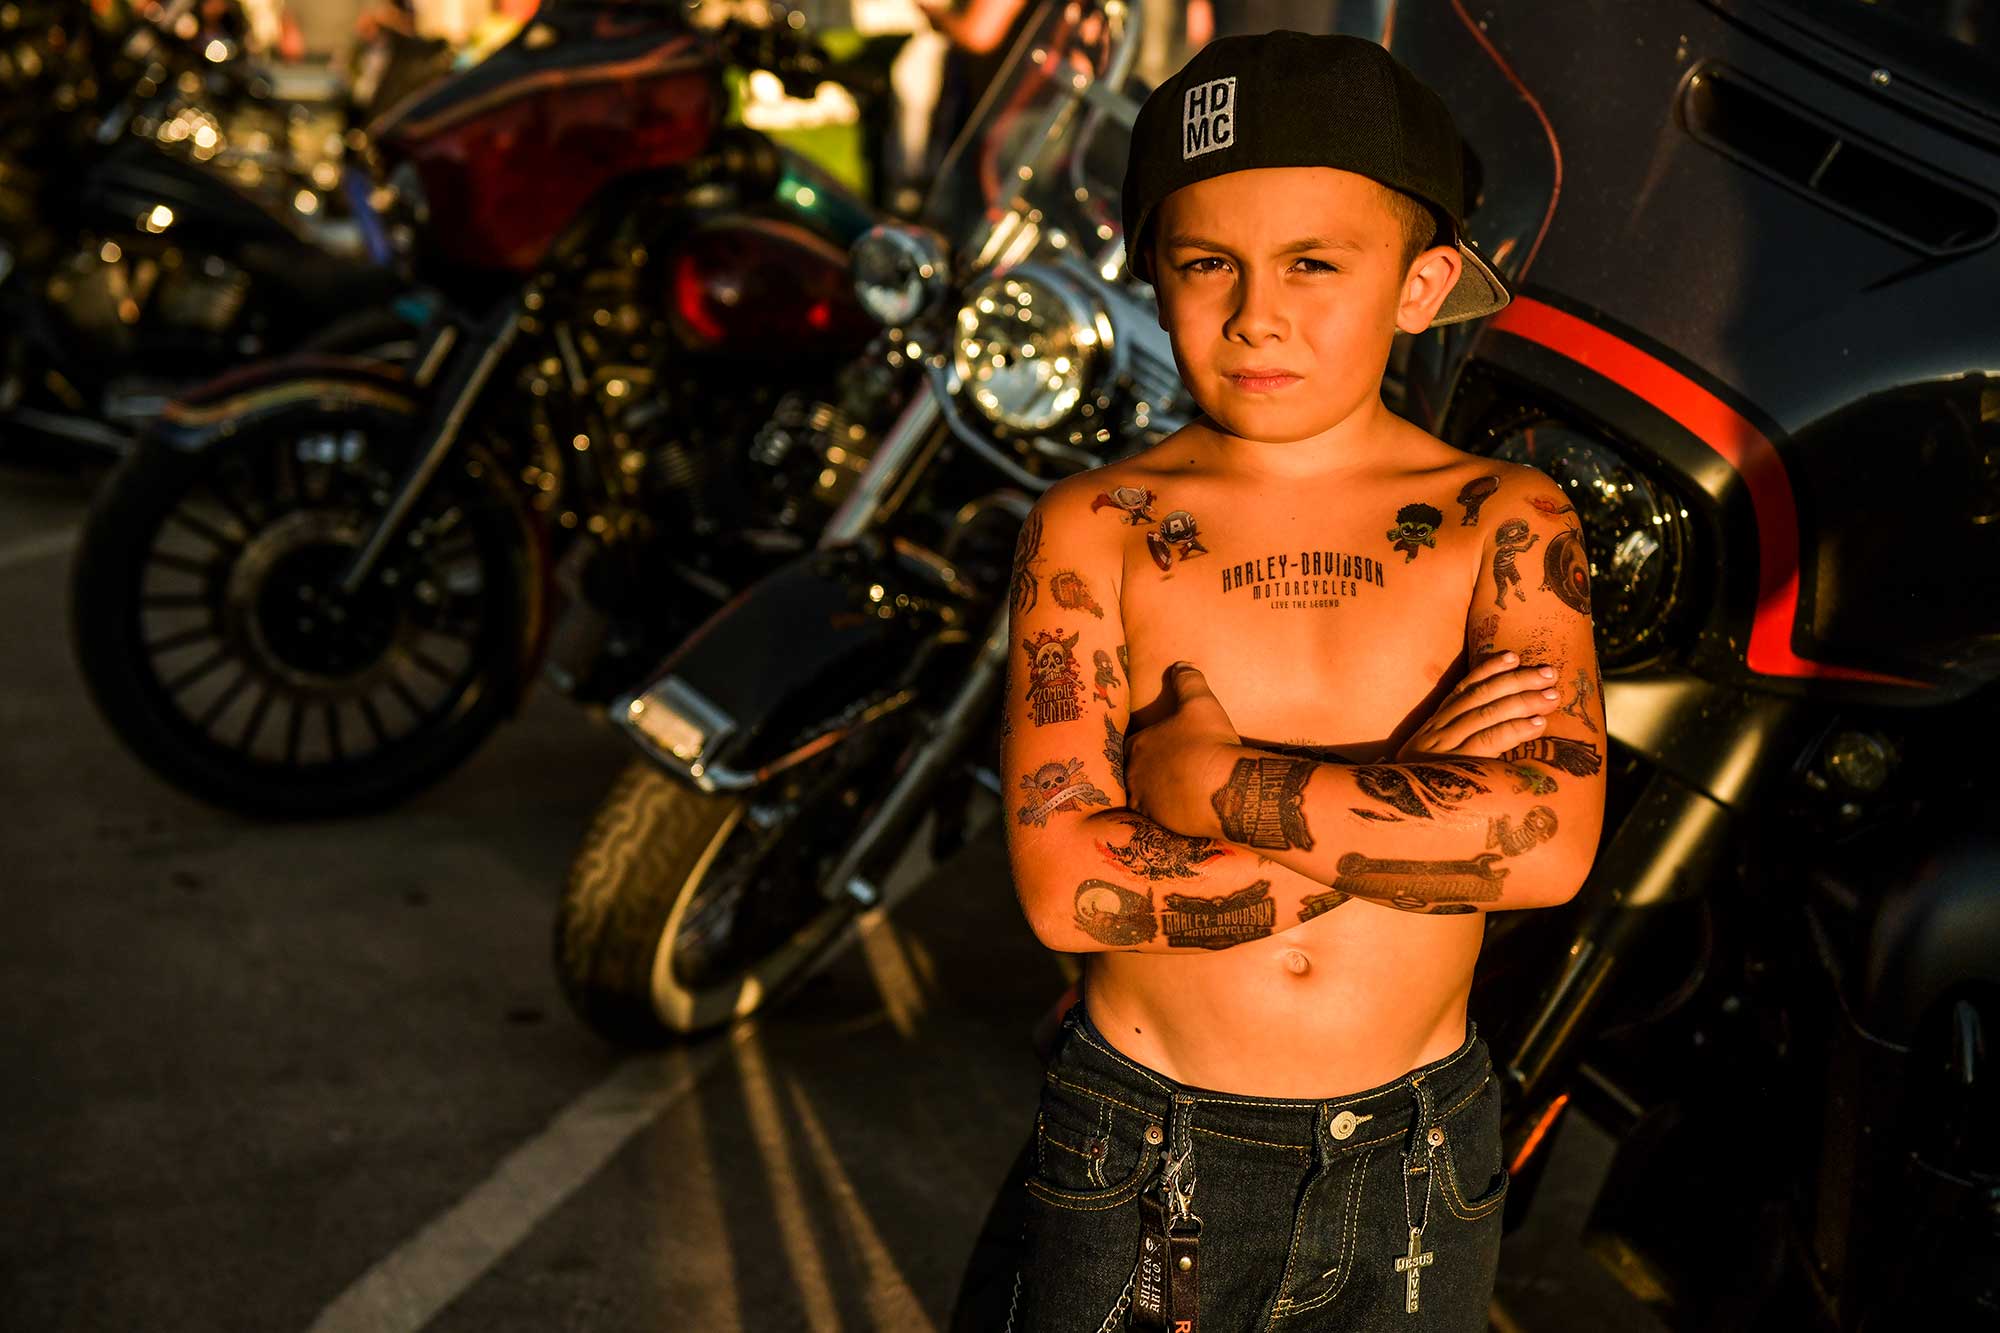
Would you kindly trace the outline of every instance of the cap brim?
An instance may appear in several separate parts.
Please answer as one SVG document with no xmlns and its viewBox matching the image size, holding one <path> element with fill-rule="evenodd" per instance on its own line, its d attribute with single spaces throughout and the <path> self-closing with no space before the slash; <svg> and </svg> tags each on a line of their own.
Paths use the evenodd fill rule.
<svg viewBox="0 0 2000 1333">
<path fill-rule="evenodd" d="M 1513 299 L 1510 290 L 1494 269 L 1486 263 L 1470 245 L 1460 238 L 1455 243 L 1462 260 L 1462 270 L 1459 278 L 1440 306 L 1431 323 L 1431 327 L 1462 322 L 1490 315 L 1504 308 Z"/>
</svg>

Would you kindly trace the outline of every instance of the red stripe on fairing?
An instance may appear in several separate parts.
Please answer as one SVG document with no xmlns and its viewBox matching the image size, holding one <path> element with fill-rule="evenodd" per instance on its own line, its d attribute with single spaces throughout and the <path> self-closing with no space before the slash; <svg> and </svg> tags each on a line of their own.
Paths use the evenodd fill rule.
<svg viewBox="0 0 2000 1333">
<path fill-rule="evenodd" d="M 1742 415 L 1692 379 L 1604 329 L 1534 299 L 1518 296 L 1488 321 L 1492 329 L 1539 343 L 1610 379 L 1681 425 L 1731 465 L 1748 489 L 1755 514 L 1759 545 L 1757 605 L 1746 656 L 1748 668 L 1763 675 L 1864 681 L 1927 688 L 1926 683 L 1860 669 L 1813 661 L 1796 655 L 1791 646 L 1799 595 L 1799 549 L 1796 510 L 1788 475 L 1772 442 Z"/>
</svg>

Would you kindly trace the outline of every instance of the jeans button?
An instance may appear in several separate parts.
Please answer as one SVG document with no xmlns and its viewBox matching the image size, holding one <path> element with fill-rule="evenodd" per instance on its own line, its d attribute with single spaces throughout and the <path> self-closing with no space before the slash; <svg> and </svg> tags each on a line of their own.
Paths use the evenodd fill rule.
<svg viewBox="0 0 2000 1333">
<path fill-rule="evenodd" d="M 1344 1110 L 1333 1116 L 1330 1125 L 1330 1133 L 1335 1140 L 1345 1140 L 1353 1134 L 1358 1123 L 1358 1119 L 1353 1112 Z"/>
<path fill-rule="evenodd" d="M 1444 1131 L 1439 1127 L 1432 1127 L 1428 1133 L 1427 1140 L 1430 1147 L 1435 1148 L 1442 1146 L 1445 1137 Z"/>
<path fill-rule="evenodd" d="M 1162 1127 L 1156 1123 L 1146 1125 L 1144 1133 L 1145 1142 L 1150 1146 L 1160 1146 L 1164 1140 L 1164 1135 Z"/>
</svg>

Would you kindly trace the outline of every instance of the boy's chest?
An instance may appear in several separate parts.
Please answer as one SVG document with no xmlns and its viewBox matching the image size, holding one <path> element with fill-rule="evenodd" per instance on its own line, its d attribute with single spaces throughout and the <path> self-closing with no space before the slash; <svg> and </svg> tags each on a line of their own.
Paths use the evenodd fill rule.
<svg viewBox="0 0 2000 1333">
<path fill-rule="evenodd" d="M 1135 713 L 1158 697 L 1166 666 L 1183 659 L 1197 665 L 1245 740 L 1370 748 L 1389 737 L 1427 698 L 1464 651 L 1467 609 L 1481 551 L 1478 530 L 1423 502 L 1325 505 L 1262 505 L 1254 515 L 1220 502 L 1157 513 L 1155 523 L 1131 525 L 1125 537 L 1121 596 Z"/>
</svg>

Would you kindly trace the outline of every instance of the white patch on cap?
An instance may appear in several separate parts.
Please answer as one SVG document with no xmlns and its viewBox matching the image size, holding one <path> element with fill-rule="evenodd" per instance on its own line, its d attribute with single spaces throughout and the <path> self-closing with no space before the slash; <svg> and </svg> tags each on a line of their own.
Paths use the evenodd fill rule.
<svg viewBox="0 0 2000 1333">
<path fill-rule="evenodd" d="M 1185 95 L 1183 130 L 1183 159 L 1232 146 L 1234 138 L 1236 78 L 1232 76 L 1210 81 L 1188 89 Z"/>
</svg>

